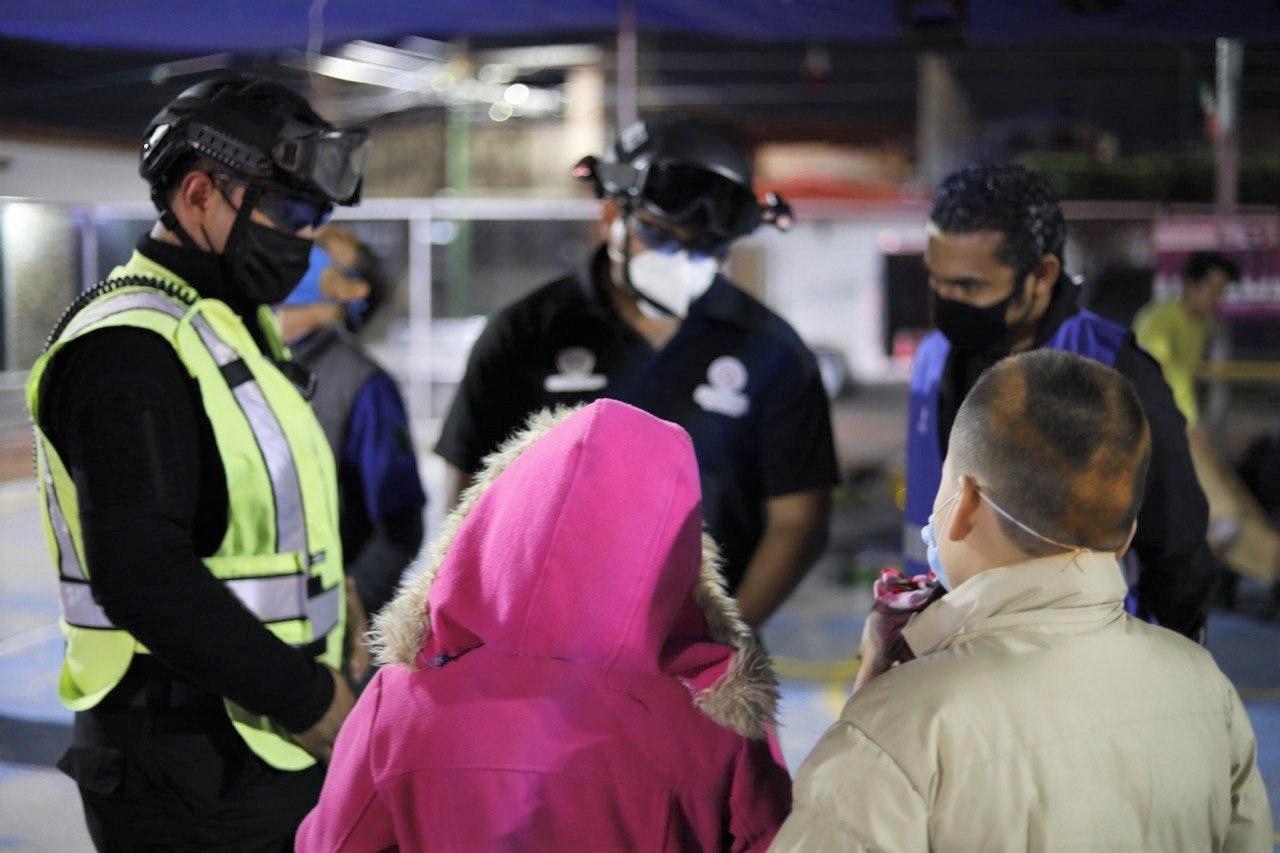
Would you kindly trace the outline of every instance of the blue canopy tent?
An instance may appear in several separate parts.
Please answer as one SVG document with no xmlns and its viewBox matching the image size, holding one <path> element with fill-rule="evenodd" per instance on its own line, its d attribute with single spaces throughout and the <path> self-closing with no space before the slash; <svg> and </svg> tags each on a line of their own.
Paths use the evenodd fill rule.
<svg viewBox="0 0 1280 853">
<path fill-rule="evenodd" d="M 0 18 L 0 36 L 65 45 L 182 54 L 231 50 L 246 54 L 305 48 L 312 36 L 311 21 L 322 21 L 323 43 L 333 44 L 355 39 L 389 40 L 409 35 L 437 37 L 529 37 L 611 31 L 619 25 L 620 0 L 361 0 L 213 0 L 177 4 L 167 0 L 5 0 Z M 899 0 L 634 0 L 636 23 L 640 30 L 686 32 L 774 42 L 820 39 L 834 41 L 894 41 L 903 37 L 898 8 L 910 8 L 910 15 L 946 14 L 952 5 L 967 6 L 966 37 L 973 41 L 1021 41 L 1041 39 L 1152 38 L 1204 40 L 1219 36 L 1251 39 L 1280 37 L 1280 7 L 1272 0 L 981 0 L 924 3 Z"/>
</svg>

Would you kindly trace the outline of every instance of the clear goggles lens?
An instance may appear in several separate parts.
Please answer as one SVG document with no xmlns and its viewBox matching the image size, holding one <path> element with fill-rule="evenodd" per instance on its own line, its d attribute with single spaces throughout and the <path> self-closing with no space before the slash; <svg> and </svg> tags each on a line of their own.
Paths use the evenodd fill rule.
<svg viewBox="0 0 1280 853">
<path fill-rule="evenodd" d="M 369 139 L 368 131 L 363 128 L 338 131 L 331 131 L 285 141 L 276 147 L 273 157 L 278 166 L 306 183 L 316 187 L 335 203 L 344 204 L 352 200 L 359 189 L 368 155 Z"/>
<path fill-rule="evenodd" d="M 758 202 L 751 191 L 727 177 L 700 167 L 677 163 L 656 163 L 647 170 L 640 196 L 645 207 L 665 220 L 698 231 L 716 235 L 721 240 L 745 233 L 757 224 L 759 213 Z"/>
</svg>

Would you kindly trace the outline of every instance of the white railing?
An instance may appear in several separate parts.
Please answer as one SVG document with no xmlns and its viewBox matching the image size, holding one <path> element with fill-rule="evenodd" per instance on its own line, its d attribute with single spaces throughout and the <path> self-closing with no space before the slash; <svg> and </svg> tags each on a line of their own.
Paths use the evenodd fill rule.
<svg viewBox="0 0 1280 853">
<path fill-rule="evenodd" d="M 0 433 L 8 432 L 26 428 L 30 425 L 25 402 L 25 389 L 28 373 L 24 371 L 0 371 Z"/>
</svg>

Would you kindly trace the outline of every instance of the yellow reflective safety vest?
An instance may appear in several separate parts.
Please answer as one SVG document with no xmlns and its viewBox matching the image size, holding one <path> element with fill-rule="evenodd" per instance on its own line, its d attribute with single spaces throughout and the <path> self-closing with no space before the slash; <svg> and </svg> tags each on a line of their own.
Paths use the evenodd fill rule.
<svg viewBox="0 0 1280 853">
<path fill-rule="evenodd" d="M 92 598 L 89 583 L 93 567 L 86 562 L 76 488 L 60 457 L 39 426 L 42 381 L 51 362 L 66 343 L 100 328 L 127 326 L 153 331 L 167 340 L 197 385 L 225 471 L 229 503 L 227 530 L 217 551 L 203 563 L 275 636 L 340 669 L 345 621 L 345 592 L 334 457 L 322 430 L 306 400 L 272 360 L 261 352 L 239 317 L 222 301 L 205 299 L 173 273 L 136 252 L 131 259 L 70 307 L 31 371 L 26 396 L 35 427 L 36 462 L 46 539 L 58 571 L 65 650 L 59 685 L 60 699 L 72 711 L 93 708 L 122 679 L 134 655 L 148 652 L 130 633 L 115 626 Z M 315 762 L 275 724 L 228 701 L 225 707 L 236 729 L 256 754 L 278 770 L 300 770 Z M 289 357 L 269 308 L 261 307 L 258 319 L 277 359 Z"/>
</svg>

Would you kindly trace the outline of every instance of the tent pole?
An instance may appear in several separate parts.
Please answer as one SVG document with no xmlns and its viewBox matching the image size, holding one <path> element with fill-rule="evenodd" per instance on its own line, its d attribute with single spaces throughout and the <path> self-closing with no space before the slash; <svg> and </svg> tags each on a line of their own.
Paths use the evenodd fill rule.
<svg viewBox="0 0 1280 853">
<path fill-rule="evenodd" d="M 636 0 L 619 0 L 619 23 L 617 37 L 616 60 L 616 116 L 618 131 L 638 120 L 637 92 L 637 27 Z"/>
<path fill-rule="evenodd" d="M 1216 42 L 1216 79 L 1217 97 L 1216 114 L 1218 125 L 1215 146 L 1216 174 L 1215 204 L 1219 213 L 1234 213 L 1238 199 L 1239 169 L 1239 100 L 1242 72 L 1244 46 L 1239 39 L 1219 38 Z"/>
</svg>

